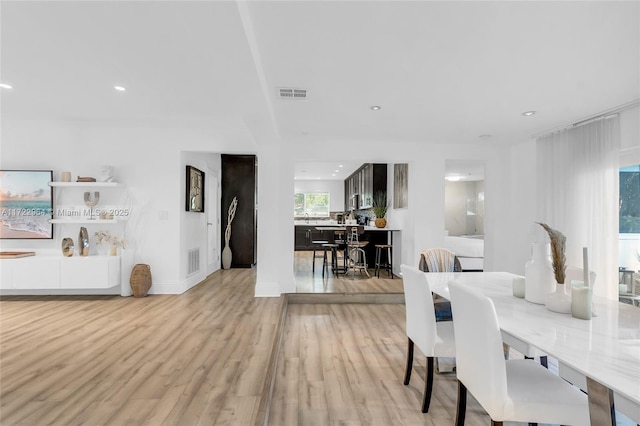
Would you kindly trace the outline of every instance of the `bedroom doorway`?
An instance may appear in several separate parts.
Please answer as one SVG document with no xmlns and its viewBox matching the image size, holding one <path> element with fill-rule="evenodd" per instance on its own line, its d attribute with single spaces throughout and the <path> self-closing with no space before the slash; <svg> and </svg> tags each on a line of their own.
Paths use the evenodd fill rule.
<svg viewBox="0 0 640 426">
<path fill-rule="evenodd" d="M 445 242 L 444 246 L 454 252 L 458 258 L 464 271 L 482 271 L 484 267 L 484 176 L 485 165 L 483 161 L 469 160 L 447 160 L 445 170 Z"/>
<path fill-rule="evenodd" d="M 457 236 L 481 238 L 484 234 L 484 162 L 472 160 L 447 160 L 445 172 L 445 228 L 449 236 Z"/>
</svg>

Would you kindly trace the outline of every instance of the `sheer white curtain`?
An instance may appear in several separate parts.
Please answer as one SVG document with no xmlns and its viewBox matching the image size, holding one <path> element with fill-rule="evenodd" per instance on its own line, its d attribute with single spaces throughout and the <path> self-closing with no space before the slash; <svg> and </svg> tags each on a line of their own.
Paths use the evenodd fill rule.
<svg viewBox="0 0 640 426">
<path fill-rule="evenodd" d="M 537 216 L 539 220 L 560 231 L 567 237 L 566 247 L 567 265 L 582 268 L 582 247 L 588 247 L 589 257 L 589 268 L 597 273 L 594 294 L 617 300 L 618 286 L 618 245 L 619 155 L 620 147 L 619 120 L 617 115 L 536 139 L 537 141 Z"/>
</svg>

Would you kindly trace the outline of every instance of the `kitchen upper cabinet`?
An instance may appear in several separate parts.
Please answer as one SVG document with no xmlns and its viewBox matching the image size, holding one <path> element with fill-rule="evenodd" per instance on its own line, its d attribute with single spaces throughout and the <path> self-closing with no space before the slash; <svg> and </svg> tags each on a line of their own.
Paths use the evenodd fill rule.
<svg viewBox="0 0 640 426">
<path fill-rule="evenodd" d="M 368 209 L 372 207 L 375 194 L 380 191 L 387 193 L 387 164 L 366 163 L 357 170 L 345 180 L 345 205 L 350 209 L 356 210 L 361 209 Z"/>
</svg>

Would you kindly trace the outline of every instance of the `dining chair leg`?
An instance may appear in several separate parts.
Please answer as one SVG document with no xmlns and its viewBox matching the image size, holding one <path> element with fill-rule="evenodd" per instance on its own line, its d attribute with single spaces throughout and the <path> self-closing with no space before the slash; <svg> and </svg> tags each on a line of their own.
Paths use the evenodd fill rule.
<svg viewBox="0 0 640 426">
<path fill-rule="evenodd" d="M 540 362 L 543 367 L 548 368 L 548 357 L 544 355 L 542 356 L 540 356 Z"/>
<path fill-rule="evenodd" d="M 465 421 L 466 407 L 467 394 L 467 390 L 463 383 L 458 380 L 458 391 L 457 404 L 456 417 L 455 426 L 464 426 Z"/>
<path fill-rule="evenodd" d="M 501 421 L 497 421 L 491 420 L 491 425 L 494 426 L 503 426 L 503 422 Z"/>
<path fill-rule="evenodd" d="M 413 360 L 414 346 L 414 342 L 409 338 L 408 337 L 407 357 L 406 370 L 405 372 L 404 385 L 409 385 L 412 369 Z"/>
<path fill-rule="evenodd" d="M 544 355 L 540 356 L 540 365 L 548 369 L 548 357 Z M 530 357 L 525 355 L 524 358 L 528 360 L 532 360 L 536 359 L 534 357 Z"/>
<path fill-rule="evenodd" d="M 427 365 L 425 381 L 425 388 L 423 397 L 422 412 L 427 413 L 429 409 L 430 401 L 432 393 L 433 386 L 434 366 L 434 357 L 427 357 Z"/>
</svg>

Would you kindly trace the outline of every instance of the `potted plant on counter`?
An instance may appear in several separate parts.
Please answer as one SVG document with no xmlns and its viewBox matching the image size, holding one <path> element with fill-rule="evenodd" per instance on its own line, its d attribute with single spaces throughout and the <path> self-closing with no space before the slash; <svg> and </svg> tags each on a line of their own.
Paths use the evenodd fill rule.
<svg viewBox="0 0 640 426">
<path fill-rule="evenodd" d="M 372 211 L 376 217 L 375 224 L 377 228 L 382 228 L 386 227 L 386 216 L 389 205 L 387 199 L 386 192 L 378 191 L 374 196 L 372 206 Z"/>
</svg>

